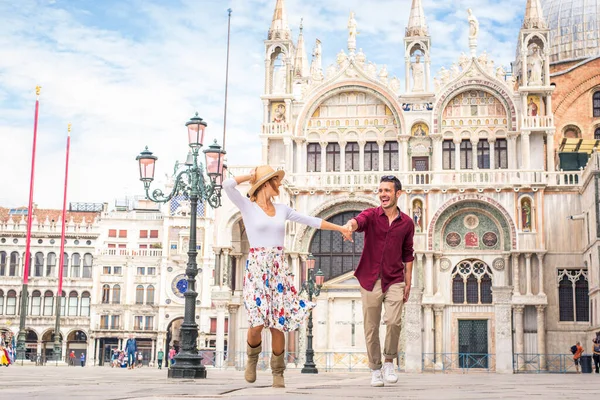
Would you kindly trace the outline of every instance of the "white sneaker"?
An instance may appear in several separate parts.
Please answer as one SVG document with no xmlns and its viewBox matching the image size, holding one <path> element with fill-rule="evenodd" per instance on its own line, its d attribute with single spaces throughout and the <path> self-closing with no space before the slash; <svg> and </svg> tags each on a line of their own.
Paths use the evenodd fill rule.
<svg viewBox="0 0 600 400">
<path fill-rule="evenodd" d="M 390 362 L 385 362 L 382 369 L 383 373 L 383 377 L 386 383 L 395 383 L 398 381 L 398 377 L 395 371 L 394 364 Z"/>
<path fill-rule="evenodd" d="M 374 387 L 383 387 L 384 383 L 381 369 L 376 369 L 378 370 L 372 370 L 371 386 Z"/>
</svg>

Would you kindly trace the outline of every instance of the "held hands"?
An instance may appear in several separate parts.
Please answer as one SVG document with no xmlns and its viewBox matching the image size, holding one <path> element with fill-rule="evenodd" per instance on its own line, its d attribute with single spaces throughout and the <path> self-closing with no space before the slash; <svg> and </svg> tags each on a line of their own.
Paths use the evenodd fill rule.
<svg viewBox="0 0 600 400">
<path fill-rule="evenodd" d="M 348 223 L 343 226 L 339 227 L 341 228 L 340 233 L 342 233 L 343 237 L 344 237 L 344 241 L 348 241 L 353 242 L 353 238 L 352 234 L 353 232 L 349 224 Z"/>
</svg>

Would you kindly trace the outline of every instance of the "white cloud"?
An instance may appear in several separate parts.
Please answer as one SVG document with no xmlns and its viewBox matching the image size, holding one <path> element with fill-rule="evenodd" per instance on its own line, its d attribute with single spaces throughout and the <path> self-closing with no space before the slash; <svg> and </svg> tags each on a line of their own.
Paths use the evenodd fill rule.
<svg viewBox="0 0 600 400">
<path fill-rule="evenodd" d="M 157 178 L 172 170 L 174 161 L 183 159 L 187 151 L 184 122 L 197 110 L 209 125 L 209 138 L 221 141 L 223 116 L 227 7 L 233 8 L 227 143 L 230 164 L 258 163 L 261 151 L 258 137 L 262 115 L 261 95 L 264 75 L 264 41 L 272 16 L 275 0 L 192 1 L 171 2 L 147 1 L 84 3 L 38 0 L 0 3 L 0 140 L 3 145 L 0 157 L 0 206 L 25 205 L 28 198 L 35 85 L 42 86 L 34 200 L 43 207 L 61 207 L 64 170 L 64 150 L 67 122 L 73 122 L 72 152 L 69 189 L 69 201 L 110 202 L 115 198 L 142 193 L 134 158 L 146 145 L 159 156 Z M 299 19 L 303 17 L 309 55 L 316 36 L 323 40 L 324 64 L 332 63 L 338 50 L 346 46 L 348 12 L 354 9 L 359 25 L 358 44 L 373 62 L 388 65 L 388 70 L 399 77 L 403 76 L 403 37 L 411 0 L 381 0 L 368 2 L 356 0 L 287 0 L 290 27 L 297 37 Z M 524 0 L 449 1 L 423 0 L 433 40 L 434 72 L 457 59 L 461 51 L 467 51 L 466 28 L 466 7 L 472 7 L 482 26 L 480 49 L 486 48 L 499 64 L 507 65 L 513 57 L 518 28 L 515 24 L 525 7 Z"/>
</svg>

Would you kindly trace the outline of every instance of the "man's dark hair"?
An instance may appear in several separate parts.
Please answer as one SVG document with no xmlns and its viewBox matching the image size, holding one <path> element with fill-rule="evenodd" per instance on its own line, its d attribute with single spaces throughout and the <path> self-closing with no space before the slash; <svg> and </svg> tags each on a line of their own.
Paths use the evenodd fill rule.
<svg viewBox="0 0 600 400">
<path fill-rule="evenodd" d="M 396 176 L 392 175 L 387 175 L 381 177 L 380 183 L 385 182 L 390 182 L 394 183 L 395 188 L 395 192 L 403 190 L 402 189 L 402 185 L 400 181 Z"/>
</svg>

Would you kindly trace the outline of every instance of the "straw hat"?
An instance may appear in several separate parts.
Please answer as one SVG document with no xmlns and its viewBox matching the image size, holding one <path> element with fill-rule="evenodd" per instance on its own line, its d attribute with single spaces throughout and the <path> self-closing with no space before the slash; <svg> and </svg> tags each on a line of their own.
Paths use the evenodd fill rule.
<svg viewBox="0 0 600 400">
<path fill-rule="evenodd" d="M 285 173 L 283 170 L 275 171 L 270 165 L 266 165 L 256 167 L 255 174 L 255 182 L 250 182 L 252 185 L 248 192 L 248 197 L 254 196 L 256 191 L 265 183 L 271 179 L 275 177 L 279 178 L 280 183 L 285 175 Z"/>
</svg>

